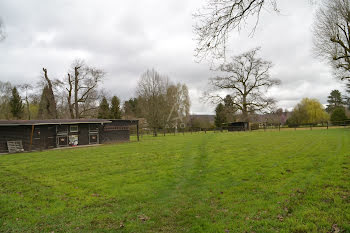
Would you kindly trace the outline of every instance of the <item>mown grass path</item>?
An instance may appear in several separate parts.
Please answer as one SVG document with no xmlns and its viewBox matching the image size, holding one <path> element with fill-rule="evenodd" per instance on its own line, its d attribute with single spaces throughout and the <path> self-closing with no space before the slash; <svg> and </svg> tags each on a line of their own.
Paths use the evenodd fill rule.
<svg viewBox="0 0 350 233">
<path fill-rule="evenodd" d="M 0 156 L 0 232 L 212 232 L 334 232 L 339 231 L 350 232 L 350 130 L 344 129 L 329 130 L 270 132 L 187 134 L 154 138 L 145 136 L 141 142 L 76 149 L 60 150 Z"/>
</svg>

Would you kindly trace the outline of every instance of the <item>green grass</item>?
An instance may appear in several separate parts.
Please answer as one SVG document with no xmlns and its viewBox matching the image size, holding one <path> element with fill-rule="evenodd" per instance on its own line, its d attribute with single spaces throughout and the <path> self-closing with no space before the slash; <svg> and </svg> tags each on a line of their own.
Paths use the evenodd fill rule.
<svg viewBox="0 0 350 233">
<path fill-rule="evenodd" d="M 202 133 L 160 137 L 143 137 L 140 142 L 75 149 L 57 150 L 42 152 L 0 156 L 0 232 L 212 232 L 334 232 L 338 231 L 350 232 L 350 129 L 335 129 L 330 130 L 233 133 Z"/>
</svg>

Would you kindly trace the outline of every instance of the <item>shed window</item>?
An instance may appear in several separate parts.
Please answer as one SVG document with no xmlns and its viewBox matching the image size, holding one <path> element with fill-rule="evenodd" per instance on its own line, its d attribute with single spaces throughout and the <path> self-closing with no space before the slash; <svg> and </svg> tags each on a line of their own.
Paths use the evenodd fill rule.
<svg viewBox="0 0 350 233">
<path fill-rule="evenodd" d="M 68 133 L 68 126 L 66 125 L 57 125 L 57 135 L 67 135 Z"/>
<path fill-rule="evenodd" d="M 98 124 L 90 124 L 89 127 L 89 132 L 92 133 L 97 133 L 99 130 L 98 126 L 99 128 Z"/>
<path fill-rule="evenodd" d="M 70 128 L 70 132 L 78 132 L 78 125 L 71 125 Z"/>
</svg>

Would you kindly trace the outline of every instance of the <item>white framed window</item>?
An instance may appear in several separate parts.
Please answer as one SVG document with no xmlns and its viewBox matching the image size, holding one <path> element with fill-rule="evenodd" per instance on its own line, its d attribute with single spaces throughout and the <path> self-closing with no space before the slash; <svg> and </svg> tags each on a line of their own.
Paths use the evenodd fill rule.
<svg viewBox="0 0 350 233">
<path fill-rule="evenodd" d="M 98 133 L 99 130 L 98 126 L 99 128 L 98 124 L 89 124 L 89 132 L 92 133 Z"/>
<path fill-rule="evenodd" d="M 71 125 L 70 128 L 70 132 L 78 132 L 78 125 Z"/>
</svg>

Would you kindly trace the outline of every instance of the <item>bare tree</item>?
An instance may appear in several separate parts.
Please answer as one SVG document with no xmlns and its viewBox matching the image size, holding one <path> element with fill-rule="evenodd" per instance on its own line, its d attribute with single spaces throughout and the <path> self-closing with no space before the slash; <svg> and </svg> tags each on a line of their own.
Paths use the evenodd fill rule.
<svg viewBox="0 0 350 233">
<path fill-rule="evenodd" d="M 5 39 L 6 35 L 5 33 L 3 20 L 0 18 L 0 42 Z"/>
<path fill-rule="evenodd" d="M 350 79 L 350 6 L 350 0 L 333 0 L 331 1 L 326 1 L 320 8 L 317 13 L 314 26 L 314 48 L 316 55 L 317 55 L 328 60 L 333 67 L 335 71 L 336 76 L 341 79 Z"/>
<path fill-rule="evenodd" d="M 43 68 L 43 76 L 42 87 L 43 85 L 42 94 L 40 100 L 38 112 L 38 118 L 41 119 L 54 119 L 58 118 L 57 108 L 56 103 L 56 101 L 53 89 L 54 89 L 53 84 L 51 80 L 48 76 L 47 68 Z"/>
<path fill-rule="evenodd" d="M 28 120 L 31 120 L 30 104 L 29 101 L 29 92 L 33 89 L 33 85 L 32 85 L 29 83 L 25 83 L 19 86 L 19 87 L 23 92 L 24 90 L 24 95 L 25 95 L 24 99 L 26 104 L 26 112 Z"/>
<path fill-rule="evenodd" d="M 185 127 L 185 124 L 189 121 L 190 101 L 187 85 L 179 83 L 175 85 L 173 84 L 172 84 L 167 87 L 166 100 L 167 106 L 167 117 L 165 122 L 164 122 L 166 127 Z"/>
<path fill-rule="evenodd" d="M 13 88 L 10 82 L 4 82 L 0 81 L 0 119 L 10 119 L 11 116 L 9 104 L 12 91 L 12 87 Z"/>
<path fill-rule="evenodd" d="M 76 60 L 72 66 L 72 70 L 67 74 L 67 78 L 64 82 L 67 93 L 67 101 L 70 114 L 71 118 L 79 119 L 79 118 L 88 116 L 91 112 L 97 109 L 98 91 L 98 86 L 103 80 L 105 73 L 103 70 L 91 67 L 85 64 L 85 62 L 81 60 Z"/>
<path fill-rule="evenodd" d="M 220 65 L 217 70 L 221 74 L 214 78 L 211 78 L 209 82 L 211 88 L 204 93 L 204 97 L 213 103 L 223 102 L 225 97 L 227 98 L 227 91 L 230 94 L 232 107 L 238 110 L 242 113 L 242 120 L 249 121 L 249 114 L 257 112 L 262 112 L 270 109 L 276 101 L 274 99 L 266 97 L 265 94 L 269 88 L 280 83 L 279 80 L 271 78 L 269 72 L 272 66 L 272 63 L 256 57 L 260 48 L 257 48 L 240 55 L 233 57 L 231 62 Z"/>
<path fill-rule="evenodd" d="M 165 113 L 167 112 L 165 107 L 166 105 L 166 99 L 165 97 L 168 84 L 168 80 L 167 77 L 163 76 L 153 69 L 151 70 L 147 70 L 141 77 L 138 83 L 137 88 L 137 93 L 142 114 L 146 119 L 149 126 L 153 131 L 155 136 L 157 136 L 157 129 L 164 127 L 164 120 L 166 117 Z"/>
<path fill-rule="evenodd" d="M 207 4 L 204 8 L 194 15 L 194 17 L 197 21 L 197 23 L 194 27 L 194 31 L 197 37 L 196 38 L 197 42 L 196 55 L 200 57 L 206 57 L 209 53 L 217 57 L 222 57 L 225 55 L 226 43 L 229 32 L 235 29 L 240 30 L 244 22 L 251 17 L 255 17 L 256 23 L 252 31 L 253 32 L 258 24 L 260 12 L 264 6 L 278 12 L 276 0 L 208 0 Z"/>
<path fill-rule="evenodd" d="M 194 26 L 194 30 L 197 42 L 197 46 L 195 50 L 196 56 L 202 59 L 203 58 L 210 54 L 217 58 L 225 57 L 226 43 L 230 32 L 234 30 L 240 31 L 249 19 L 255 20 L 255 23 L 251 30 L 251 35 L 254 33 L 259 21 L 260 14 L 263 9 L 274 12 L 279 13 L 279 9 L 277 4 L 278 0 L 207 0 L 207 5 L 197 12 L 194 16 L 196 23 Z M 307 0 L 311 5 L 319 1 L 316 0 Z"/>
</svg>

